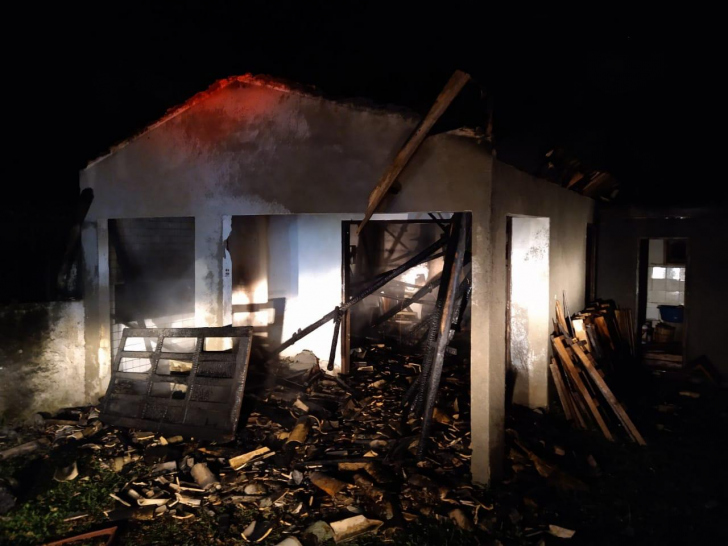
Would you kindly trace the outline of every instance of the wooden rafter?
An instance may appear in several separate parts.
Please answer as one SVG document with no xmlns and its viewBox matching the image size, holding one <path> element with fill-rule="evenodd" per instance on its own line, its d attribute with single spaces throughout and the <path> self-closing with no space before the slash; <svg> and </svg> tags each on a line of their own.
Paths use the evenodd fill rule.
<svg viewBox="0 0 728 546">
<path fill-rule="evenodd" d="M 417 127 L 406 143 L 401 149 L 390 166 L 384 173 L 375 187 L 370 194 L 367 209 L 363 220 L 358 227 L 357 233 L 361 233 L 363 228 L 379 206 L 393 184 L 424 140 L 432 127 L 442 115 L 471 77 L 460 70 L 456 70 L 439 95 L 427 115 Z"/>
</svg>

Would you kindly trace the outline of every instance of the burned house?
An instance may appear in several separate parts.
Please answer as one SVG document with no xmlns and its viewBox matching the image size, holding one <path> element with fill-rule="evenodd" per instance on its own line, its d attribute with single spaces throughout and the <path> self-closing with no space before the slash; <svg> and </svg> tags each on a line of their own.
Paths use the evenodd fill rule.
<svg viewBox="0 0 728 546">
<path fill-rule="evenodd" d="M 455 213 L 468 213 L 472 287 L 467 319 L 470 343 L 458 349 L 470 364 L 470 381 L 473 479 L 484 483 L 497 474 L 502 454 L 507 375 L 513 376 L 513 401 L 532 407 L 547 406 L 549 344 L 554 300 L 567 292 L 572 309 L 583 308 L 587 267 L 587 229 L 593 218 L 594 201 L 524 173 L 497 160 L 486 145 L 464 130 L 428 136 L 399 177 L 397 185 L 364 230 L 357 232 L 371 190 L 420 120 L 413 113 L 352 102 L 331 101 L 306 91 L 262 78 L 243 76 L 220 81 L 81 171 L 81 189 L 92 188 L 95 199 L 82 228 L 85 331 L 85 398 L 92 402 L 105 392 L 124 327 L 162 328 L 252 326 L 256 335 L 252 346 L 274 347 L 336 308 L 368 281 L 401 264 L 436 241 Z M 335 325 L 331 321 L 282 351 L 284 358 L 308 350 L 337 370 L 346 372 L 358 339 L 373 339 L 368 329 L 384 314 L 432 282 L 442 268 L 442 257 L 412 268 L 381 292 L 368 296 L 343 319 L 335 352 L 331 348 Z M 429 300 L 402 310 L 382 334 L 402 343 L 433 306 Z"/>
</svg>

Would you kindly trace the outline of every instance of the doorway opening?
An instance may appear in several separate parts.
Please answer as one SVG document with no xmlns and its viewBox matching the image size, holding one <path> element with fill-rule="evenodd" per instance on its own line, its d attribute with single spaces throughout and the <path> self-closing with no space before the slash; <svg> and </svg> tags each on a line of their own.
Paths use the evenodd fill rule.
<svg viewBox="0 0 728 546">
<path fill-rule="evenodd" d="M 329 393 L 302 394 L 301 390 L 321 374 L 323 368 L 334 374 L 327 379 L 360 397 L 360 388 L 386 390 L 389 403 L 386 420 L 402 433 L 421 420 L 421 427 L 410 430 L 421 437 L 415 449 L 419 458 L 424 457 L 431 430 L 455 426 L 468 435 L 470 423 L 470 383 L 471 217 L 469 213 L 410 214 L 375 216 L 360 233 L 359 221 L 337 214 L 229 217 L 223 227 L 226 255 L 224 265 L 223 293 L 229 310 L 224 322 L 239 326 L 252 326 L 255 337 L 247 386 L 259 393 L 275 387 L 279 379 L 297 389 L 276 393 L 277 397 L 299 397 L 307 409 L 324 403 L 336 406 L 340 400 L 328 398 Z M 368 376 L 371 382 L 352 388 L 347 382 L 359 383 Z"/>
<path fill-rule="evenodd" d="M 294 358 L 303 351 L 311 351 L 320 360 L 343 373 L 349 373 L 351 352 L 371 343 L 391 345 L 410 352 L 422 349 L 434 311 L 446 255 L 444 244 L 451 226 L 453 213 L 376 214 L 361 234 L 357 233 L 360 220 L 338 214 L 228 217 L 229 227 L 224 229 L 226 257 L 223 290 L 227 310 L 222 322 L 236 326 L 253 326 L 257 346 L 264 353 L 272 351 L 333 309 L 358 296 L 368 287 L 410 262 L 401 272 L 342 312 L 339 328 L 333 320 L 324 323 L 280 352 L 283 357 Z M 448 351 L 469 356 L 470 248 L 458 282 L 456 297 L 458 306 Z M 471 239 L 469 215 L 467 219 L 467 245 Z M 437 246 L 436 250 L 428 254 L 428 248 Z M 424 251 L 427 255 L 412 261 Z"/>
<path fill-rule="evenodd" d="M 349 370 L 348 357 L 352 349 L 361 349 L 371 343 L 395 345 L 401 352 L 411 354 L 423 348 L 437 303 L 438 292 L 445 262 L 445 250 L 441 249 L 393 279 L 349 310 L 344 318 L 342 345 L 342 370 Z M 358 221 L 343 222 L 342 301 L 347 301 L 372 282 L 398 267 L 442 238 L 450 229 L 452 214 L 444 213 L 437 216 L 415 219 L 382 219 L 369 222 L 364 232 L 357 234 Z M 462 308 L 456 310 L 457 317 L 450 343 L 450 354 L 464 351 L 464 343 L 469 344 L 469 335 L 455 335 L 469 330 L 469 295 L 464 295 L 470 288 L 470 264 L 466 262 L 456 298 Z"/>
<path fill-rule="evenodd" d="M 195 316 L 194 290 L 195 284 L 194 258 L 195 240 L 195 218 L 140 218 L 136 219 L 109 219 L 109 252 L 111 341 L 112 359 L 116 356 L 124 328 L 181 328 L 194 326 Z M 154 351 L 154 342 L 140 338 L 128 340 L 124 349 L 138 351 Z M 146 372 L 150 367 L 149 359 L 122 362 L 121 371 Z"/>
<path fill-rule="evenodd" d="M 686 289 L 688 262 L 688 249 L 687 238 L 653 238 L 641 240 L 638 294 L 639 323 L 643 325 L 642 348 L 643 363 L 653 367 L 664 368 L 680 367 L 684 364 L 685 344 L 687 337 Z"/>
</svg>

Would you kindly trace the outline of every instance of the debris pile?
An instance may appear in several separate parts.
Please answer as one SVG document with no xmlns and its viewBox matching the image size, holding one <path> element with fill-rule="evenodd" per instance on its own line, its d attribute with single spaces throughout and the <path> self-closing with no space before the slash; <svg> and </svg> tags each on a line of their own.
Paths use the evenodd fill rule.
<svg viewBox="0 0 728 546">
<path fill-rule="evenodd" d="M 557 300 L 552 343 L 554 356 L 550 365 L 551 375 L 566 418 L 578 428 L 586 429 L 597 427 L 610 442 L 615 439 L 613 432 L 620 425 L 626 435 L 633 441 L 644 446 L 646 442 L 605 380 L 608 372 L 614 372 L 635 354 L 633 324 L 630 312 L 616 309 L 613 303 L 596 302 L 580 313 L 569 317 Z"/>
<path fill-rule="evenodd" d="M 127 477 L 124 485 L 110 495 L 117 505 L 106 514 L 110 521 L 145 520 L 162 517 L 184 520 L 195 517 L 200 509 L 225 505 L 258 510 L 262 518 L 241 533 L 250 542 L 262 541 L 274 528 L 290 536 L 326 535 L 340 541 L 384 526 L 393 530 L 423 513 L 444 518 L 460 506 L 456 519 L 463 528 L 472 528 L 471 510 L 480 506 L 472 498 L 469 475 L 466 374 L 460 369 L 444 378 L 441 403 L 434 415 L 438 424 L 430 456 L 418 464 L 415 458 L 418 435 L 403 436 L 401 399 L 420 368 L 417 363 L 388 361 L 383 347 L 358 354 L 363 359 L 349 386 L 341 379 L 324 376 L 317 365 L 303 371 L 290 370 L 275 387 L 257 395 L 256 410 L 249 414 L 235 441 L 218 445 L 151 432 L 104 426 L 95 408 L 72 410 L 59 418 L 37 418 L 42 437 L 0 452 L 1 459 L 26 455 L 42 448 L 62 449 L 72 442 L 79 442 L 79 449 L 91 450 L 107 469 Z M 80 472 L 75 462 L 55 470 L 54 478 L 59 481 L 76 480 Z M 456 485 L 445 490 L 436 478 L 447 474 L 447 481 Z"/>
<path fill-rule="evenodd" d="M 252 515 L 246 525 L 226 526 L 228 535 L 255 544 L 320 544 L 332 538 L 337 543 L 373 532 L 386 541 L 414 523 L 434 523 L 444 528 L 456 528 L 475 537 L 524 532 L 535 539 L 549 531 L 550 521 L 527 521 L 513 515 L 515 500 L 496 507 L 492 493 L 470 484 L 469 374 L 467 361 L 451 362 L 443 371 L 441 387 L 433 415 L 431 435 L 424 458 L 418 457 L 421 420 L 402 411 L 405 394 L 420 373 L 421 360 L 398 354 L 381 345 L 354 352 L 353 373 L 345 379 L 324 375 L 318 366 L 282 368 L 274 385 L 248 393 L 236 439 L 222 444 L 102 424 L 95 408 L 74 408 L 52 418 L 37 418 L 37 438 L 0 452 L 0 458 L 72 449 L 74 453 L 88 452 L 105 470 L 118 476 L 120 485 L 109 493 L 109 507 L 95 524 L 119 525 L 126 521 L 145 526 L 161 519 L 184 524 L 203 517 L 225 522 L 231 513 Z M 531 466 L 534 476 L 550 465 L 533 452 L 538 448 L 519 438 L 511 450 L 522 470 Z M 73 460 L 54 470 L 56 479 L 75 483 L 89 475 L 83 463 Z M 77 513 L 78 531 L 87 531 L 90 515 Z M 546 479 L 567 482 L 560 471 L 551 471 Z"/>
</svg>

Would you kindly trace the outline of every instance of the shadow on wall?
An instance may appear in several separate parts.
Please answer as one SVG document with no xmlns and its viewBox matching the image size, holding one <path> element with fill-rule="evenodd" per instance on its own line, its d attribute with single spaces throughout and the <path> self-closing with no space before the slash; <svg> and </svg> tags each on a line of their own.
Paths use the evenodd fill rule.
<svg viewBox="0 0 728 546">
<path fill-rule="evenodd" d="M 525 393 L 517 398 L 516 402 L 521 403 L 528 398 L 529 386 L 529 368 L 530 356 L 528 310 L 512 302 L 511 306 L 510 345 L 509 349 L 510 357 L 507 364 L 506 381 L 506 399 L 509 404 L 514 402 L 514 394 L 516 392 Z"/>
<path fill-rule="evenodd" d="M 52 412 L 61 408 L 85 403 L 84 314 L 82 302 L 53 302 L 34 304 L 17 304 L 0 307 L 0 419 L 5 422 L 19 421 L 29 418 L 34 413 L 42 411 Z"/>
</svg>

